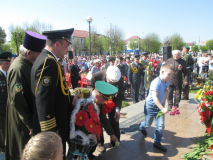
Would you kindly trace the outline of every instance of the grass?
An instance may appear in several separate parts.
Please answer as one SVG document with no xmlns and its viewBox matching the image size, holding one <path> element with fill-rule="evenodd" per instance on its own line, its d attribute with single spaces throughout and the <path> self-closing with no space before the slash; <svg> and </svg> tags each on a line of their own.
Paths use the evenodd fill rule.
<svg viewBox="0 0 213 160">
<path fill-rule="evenodd" d="M 192 88 L 194 89 L 190 89 L 189 92 L 190 93 L 197 94 L 197 92 L 201 89 L 199 88 Z"/>
<path fill-rule="evenodd" d="M 124 108 L 130 105 L 128 102 L 124 101 L 122 101 L 122 105 L 121 108 Z"/>
</svg>

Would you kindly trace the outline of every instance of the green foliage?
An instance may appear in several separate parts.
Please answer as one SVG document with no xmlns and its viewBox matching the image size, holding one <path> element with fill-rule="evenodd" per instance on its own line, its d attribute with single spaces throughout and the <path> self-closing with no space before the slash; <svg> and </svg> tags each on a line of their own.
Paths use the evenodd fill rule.
<svg viewBox="0 0 213 160">
<path fill-rule="evenodd" d="M 0 47 L 0 53 L 5 52 L 11 52 L 11 44 L 1 44 Z"/>
<path fill-rule="evenodd" d="M 111 50 L 112 54 L 115 54 L 121 51 L 124 51 L 125 50 L 124 35 L 123 31 L 121 29 L 114 25 L 115 26 L 111 26 L 110 30 L 107 30 L 106 33 L 106 37 L 104 37 L 103 46 L 104 50 L 108 52 L 110 52 L 109 48 L 110 48 L 111 45 Z"/>
<path fill-rule="evenodd" d="M 0 45 L 4 43 L 5 43 L 6 38 L 6 34 L 4 29 L 0 26 Z"/>
<path fill-rule="evenodd" d="M 204 52 L 208 50 L 207 46 L 200 46 L 201 51 Z"/>
<path fill-rule="evenodd" d="M 171 42 L 170 43 L 172 47 L 172 50 L 182 50 L 182 47 L 185 46 L 186 43 L 184 42 L 180 34 L 178 33 L 176 33 L 172 35 L 171 38 Z"/>
<path fill-rule="evenodd" d="M 193 52 L 198 52 L 199 50 L 199 46 L 197 45 L 193 45 L 191 49 L 192 49 Z"/>
<path fill-rule="evenodd" d="M 193 151 L 194 152 L 190 153 L 189 152 L 180 157 L 181 159 L 190 160 L 200 160 L 202 155 L 204 155 L 208 153 L 212 153 L 212 151 L 205 151 L 210 148 L 211 144 L 213 143 L 213 139 L 212 135 L 209 135 L 207 134 L 197 140 L 198 146 L 194 148 L 193 147 Z"/>
<path fill-rule="evenodd" d="M 138 39 L 133 39 L 129 41 L 129 46 L 128 47 L 133 50 L 138 49 L 138 43 Z M 140 47 L 139 48 L 142 49 L 142 42 L 140 39 L 139 44 Z"/>
<path fill-rule="evenodd" d="M 160 48 L 161 44 L 160 38 L 158 34 L 154 33 L 149 33 L 151 34 L 148 34 L 142 42 L 142 47 L 145 51 L 152 52 L 158 52 Z"/>
<path fill-rule="evenodd" d="M 209 40 L 206 44 L 206 47 L 211 50 L 213 50 L 213 40 Z"/>
<path fill-rule="evenodd" d="M 124 108 L 130 105 L 128 102 L 124 101 L 122 101 L 122 105 L 121 108 Z"/>
<path fill-rule="evenodd" d="M 76 55 L 81 51 L 82 47 L 82 45 L 79 38 L 74 38 L 74 40 L 72 44 L 72 47 L 73 45 L 75 55 Z"/>
<path fill-rule="evenodd" d="M 168 36 L 164 38 L 163 41 L 163 46 L 171 46 L 171 37 Z"/>
<path fill-rule="evenodd" d="M 209 74 L 209 80 L 212 80 L 213 82 L 213 71 L 210 71 Z"/>
</svg>

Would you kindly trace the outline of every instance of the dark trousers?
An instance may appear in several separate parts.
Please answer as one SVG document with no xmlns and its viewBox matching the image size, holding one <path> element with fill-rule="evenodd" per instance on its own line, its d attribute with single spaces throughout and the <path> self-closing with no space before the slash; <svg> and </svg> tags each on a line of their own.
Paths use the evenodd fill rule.
<svg viewBox="0 0 213 160">
<path fill-rule="evenodd" d="M 5 115 L 1 114 L 3 115 L 0 115 L 0 153 L 3 152 L 5 152 Z"/>
<path fill-rule="evenodd" d="M 188 98 L 189 96 L 189 84 L 188 84 L 186 85 L 185 86 L 185 91 L 183 93 L 183 97 L 184 97 Z"/>
<path fill-rule="evenodd" d="M 132 100 L 135 104 L 136 103 L 140 100 L 138 100 L 139 96 L 139 85 L 141 84 L 131 84 L 131 92 Z"/>
<path fill-rule="evenodd" d="M 178 86 L 172 85 L 169 86 L 168 95 L 168 104 L 170 110 L 173 106 L 179 107 L 179 104 L 181 97 L 182 84 L 180 85 L 176 85 Z M 175 91 L 174 104 L 173 101 L 173 91 Z"/>
<path fill-rule="evenodd" d="M 146 96 L 145 95 L 146 90 L 144 86 L 144 77 L 141 78 L 140 90 L 138 91 L 140 91 L 139 96 L 139 100 L 141 100 L 145 99 Z"/>
<path fill-rule="evenodd" d="M 77 76 L 71 76 L 71 80 L 72 88 L 74 89 L 78 87 L 78 83 L 79 77 Z"/>
</svg>

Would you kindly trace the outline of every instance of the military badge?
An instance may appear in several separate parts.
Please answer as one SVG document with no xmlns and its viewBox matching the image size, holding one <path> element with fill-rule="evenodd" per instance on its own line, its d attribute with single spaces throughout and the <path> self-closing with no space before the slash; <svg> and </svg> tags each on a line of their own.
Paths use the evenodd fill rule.
<svg viewBox="0 0 213 160">
<path fill-rule="evenodd" d="M 42 84 L 47 87 L 51 84 L 51 77 L 49 76 L 44 76 L 43 79 Z"/>
<path fill-rule="evenodd" d="M 182 67 L 180 63 L 178 66 L 178 70 L 182 70 Z"/>
<path fill-rule="evenodd" d="M 23 89 L 22 83 L 17 83 L 16 82 L 15 87 L 16 92 L 21 92 Z"/>
</svg>

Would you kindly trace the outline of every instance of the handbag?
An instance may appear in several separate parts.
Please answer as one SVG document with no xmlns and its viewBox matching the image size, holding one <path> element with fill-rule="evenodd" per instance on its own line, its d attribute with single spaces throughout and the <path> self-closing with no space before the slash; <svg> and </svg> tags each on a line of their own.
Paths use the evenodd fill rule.
<svg viewBox="0 0 213 160">
<path fill-rule="evenodd" d="M 87 80 L 91 80 L 92 76 L 92 75 L 91 71 L 89 71 L 86 77 Z"/>
</svg>

